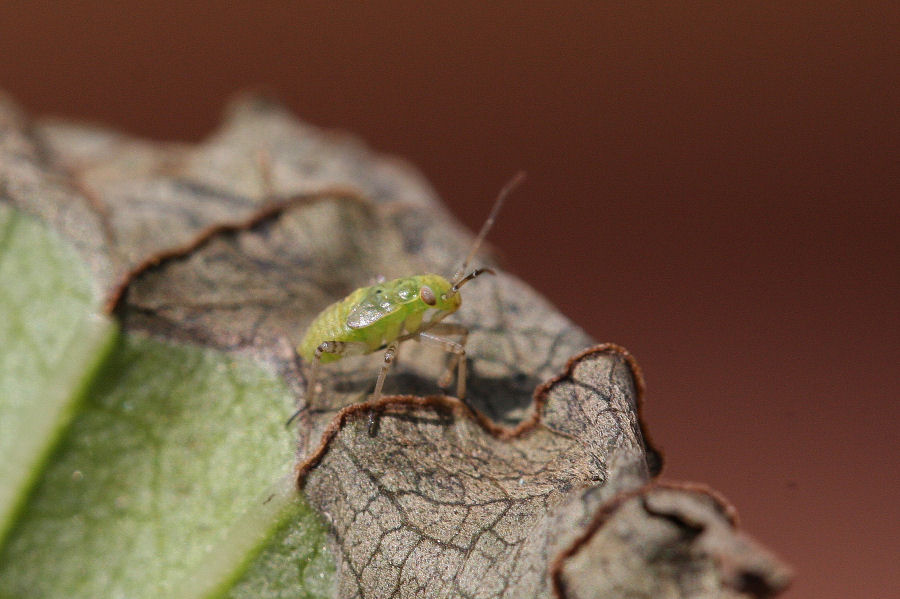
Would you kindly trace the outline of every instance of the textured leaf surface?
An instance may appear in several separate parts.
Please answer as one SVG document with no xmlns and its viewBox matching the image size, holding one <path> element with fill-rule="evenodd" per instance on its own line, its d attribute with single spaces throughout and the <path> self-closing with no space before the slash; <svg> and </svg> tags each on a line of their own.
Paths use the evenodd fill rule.
<svg viewBox="0 0 900 599">
<path fill-rule="evenodd" d="M 82 408 L 69 433 L 48 466 L 0 556 L 0 595 L 13 597 L 62 596 L 160 596 L 197 596 L 230 576 L 252 548 L 252 539 L 243 538 L 277 522 L 286 501 L 296 503 L 290 548 L 302 560 L 305 545 L 323 542 L 317 524 L 292 493 L 260 510 L 264 490 L 283 475 L 292 455 L 291 443 L 280 422 L 279 409 L 288 399 L 278 380 L 247 364 L 240 366 L 212 352 L 170 347 L 147 340 L 130 339 L 131 347 L 119 348 L 97 377 L 93 371 L 112 339 L 113 327 L 93 314 L 96 307 L 84 268 L 62 242 L 33 219 L 1 205 L 3 259 L 0 263 L 0 295 L 4 303 L 2 401 L 3 494 L 8 512 L 39 472 L 40 459 L 77 406 Z M 199 560 L 222 536 L 246 552 L 222 564 L 223 550 L 215 551 L 213 568 Z M 315 583 L 320 590 L 330 582 L 327 568 L 321 568 Z M 249 522 L 244 512 L 269 512 L 263 522 Z M 295 593 L 301 578 L 296 577 L 283 587 Z M 172 589 L 180 577 L 191 580 Z M 84 390 L 85 378 L 96 381 Z"/>
<path fill-rule="evenodd" d="M 305 487 L 310 500 L 328 513 L 343 548 L 340 579 L 342 596 L 412 596 L 426 589 L 437 596 L 546 596 L 549 592 L 547 571 L 550 560 L 576 536 L 578 529 L 551 526 L 553 512 L 589 487 L 602 487 L 608 480 L 613 456 L 630 456 L 639 462 L 637 481 L 649 476 L 643 461 L 643 447 L 633 402 L 636 392 L 628 359 L 615 348 L 588 353 L 572 363 L 564 376 L 538 393 L 544 406 L 541 423 L 513 436 L 501 429 L 491 434 L 467 415 L 461 405 L 435 403 L 434 411 L 397 403 L 383 414 L 378 438 L 367 436 L 365 419 L 352 419 L 335 437 L 319 465 L 309 475 Z"/>
<path fill-rule="evenodd" d="M 193 596 L 184 589 L 204 586 L 201 576 L 212 587 L 248 558 L 239 554 L 237 564 L 224 557 L 233 543 L 242 541 L 248 513 L 271 508 L 263 503 L 272 484 L 282 478 L 293 448 L 280 416 L 286 401 L 286 392 L 278 379 L 243 361 L 228 359 L 215 352 L 174 346 L 130 335 L 108 362 L 37 487 L 0 556 L 0 592 L 13 596 L 126 596 L 130 597 Z M 277 512 L 267 525 L 278 522 Z"/>
<path fill-rule="evenodd" d="M 129 268 L 107 211 L 77 175 L 62 167 L 49 143 L 55 138 L 75 153 L 67 158 L 89 162 L 122 138 L 100 130 L 60 125 L 56 136 L 35 136 L 23 116 L 10 103 L 0 103 L 0 299 L 4 317 L 0 323 L 0 448 L 2 452 L 0 490 L 3 523 L 13 527 L 0 552 L 0 597 L 144 596 L 197 597 L 226 590 L 265 542 L 282 533 L 281 552 L 308 567 L 283 570 L 280 581 L 267 577 L 265 588 L 283 596 L 328 596 L 333 570 L 331 554 L 323 554 L 323 532 L 317 519 L 298 498 L 290 472 L 294 454 L 292 436 L 283 426 L 283 415 L 292 403 L 281 379 L 250 361 L 199 347 L 176 346 L 128 334 L 120 345 L 113 344 L 115 329 L 101 314 L 101 299 L 116 287 L 116 263 L 123 272 Z M 73 415 L 75 419 L 48 462 L 41 462 Z M 254 561 L 243 580 L 263 569 Z M 111 346 L 112 354 L 98 372 L 97 367 Z M 21 505 L 14 523 L 8 520 Z"/>
<path fill-rule="evenodd" d="M 377 156 L 357 142 L 301 124 L 278 107 L 254 98 L 234 105 L 222 128 L 199 146 L 156 144 L 89 127 L 50 122 L 31 127 L 9 106 L 4 114 L 8 152 L 0 161 L 7 196 L 17 207 L 41 217 L 74 245 L 92 274 L 93 285 L 128 333 L 46 472 L 2 554 L 10 592 L 32 587 L 52 595 L 69 585 L 88 595 L 130 594 L 135 586 L 155 596 L 200 596 L 211 592 L 260 597 L 336 594 L 342 597 L 466 596 L 470 597 L 579 596 L 586 591 L 570 581 L 609 548 L 597 519 L 622 497 L 638 497 L 658 468 L 657 456 L 645 443 L 638 415 L 642 381 L 635 361 L 619 347 L 594 343 L 522 282 L 501 272 L 465 287 L 463 307 L 452 319 L 469 327 L 469 393 L 465 403 L 440 395 L 436 383 L 447 356 L 405 343 L 384 391 L 401 394 L 366 403 L 380 357 L 350 359 L 326 366 L 315 402 L 305 403 L 304 370 L 292 350 L 319 310 L 376 279 L 427 272 L 452 273 L 472 239 L 443 212 L 426 183 L 400 162 Z M 763 595 L 784 586 L 773 561 L 747 559 L 725 576 L 722 556 L 699 544 L 673 553 L 666 535 L 648 541 L 663 556 L 677 556 L 668 570 L 636 561 L 635 572 L 655 576 L 671 571 L 674 591 L 690 597 L 694 590 L 678 572 L 698 560 L 710 564 L 709 587 Z M 300 407 L 294 441 L 296 482 L 328 525 L 325 545 L 294 496 L 283 419 L 294 406 Z M 54 581 L 41 576 L 50 563 L 82 550 L 85 569 L 64 568 Z M 653 596 L 627 578 L 609 595 Z M 639 530 L 647 525 L 647 510 L 617 514 Z M 689 511 L 709 498 L 674 489 Z M 37 553 L 36 565 L 13 574 L 12 566 Z M 759 584 L 740 587 L 750 563 Z M 723 540 L 733 538 L 733 525 L 717 526 Z M 378 415 L 374 436 L 367 429 L 369 412 Z M 259 547 L 262 551 L 240 578 L 243 566 Z M 484 250 L 477 262 L 494 265 Z"/>
<path fill-rule="evenodd" d="M 791 573 L 768 552 L 747 536 L 735 531 L 735 514 L 712 492 L 698 485 L 655 483 L 613 497 L 598 509 L 585 525 L 586 533 L 561 556 L 553 580 L 557 594 L 565 596 L 591 598 L 626 596 L 671 599 L 682 597 L 736 599 L 742 597 L 764 595 L 772 589 L 782 588 L 789 583 Z"/>
<path fill-rule="evenodd" d="M 92 293 L 84 267 L 56 236 L 34 219 L 21 214 L 0 203 L 0 315 L 0 415 L 0 541 L 8 528 L 12 517 L 51 446 L 68 422 L 79 399 L 82 384 L 102 358 L 113 332 L 112 323 L 96 316 L 97 300 Z"/>
</svg>

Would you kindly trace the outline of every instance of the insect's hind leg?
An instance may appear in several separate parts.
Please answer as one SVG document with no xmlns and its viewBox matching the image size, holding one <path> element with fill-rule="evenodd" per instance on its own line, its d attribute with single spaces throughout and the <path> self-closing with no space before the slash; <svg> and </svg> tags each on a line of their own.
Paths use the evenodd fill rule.
<svg viewBox="0 0 900 599">
<path fill-rule="evenodd" d="M 399 343 L 395 341 L 387 346 L 384 353 L 383 364 L 381 369 L 373 392 L 370 396 L 370 401 L 374 402 L 380 398 L 384 382 L 388 371 L 396 360 L 399 347 Z M 376 413 L 373 411 L 369 413 L 368 424 L 368 434 L 374 437 L 376 422 Z"/>
<path fill-rule="evenodd" d="M 322 343 L 316 348 L 311 365 L 309 376 L 307 380 L 304 402 L 305 405 L 295 411 L 285 424 L 285 426 L 289 426 L 314 400 L 317 392 L 317 386 L 318 372 L 320 365 L 322 354 L 332 354 L 341 358 L 356 355 L 360 355 L 365 354 L 368 348 L 364 343 L 354 342 L 345 342 L 334 340 L 330 340 Z"/>
<path fill-rule="evenodd" d="M 457 397 L 462 400 L 465 396 L 466 390 L 467 361 L 465 347 L 469 331 L 464 326 L 450 323 L 438 323 L 429 328 L 426 332 L 419 332 L 418 339 L 422 342 L 440 347 L 452 355 L 448 362 L 446 370 L 437 383 L 442 387 L 447 387 L 452 382 L 453 370 L 457 367 Z M 455 342 L 441 335 L 459 335 L 459 341 Z"/>
</svg>

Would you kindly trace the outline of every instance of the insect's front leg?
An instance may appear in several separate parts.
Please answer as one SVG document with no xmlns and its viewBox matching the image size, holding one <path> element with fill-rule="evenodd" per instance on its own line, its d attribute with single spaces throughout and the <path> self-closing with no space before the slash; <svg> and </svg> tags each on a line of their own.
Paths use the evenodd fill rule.
<svg viewBox="0 0 900 599">
<path fill-rule="evenodd" d="M 446 370 L 437 383 L 442 387 L 448 387 L 452 381 L 454 367 L 457 367 L 457 398 L 464 399 L 466 391 L 466 380 L 467 366 L 465 346 L 469 332 L 467 328 L 461 325 L 450 323 L 437 323 L 425 331 L 419 333 L 418 337 L 421 342 L 426 343 L 440 347 L 452 355 L 448 362 Z M 459 343 L 443 337 L 447 335 L 459 335 Z"/>
<path fill-rule="evenodd" d="M 380 397 L 384 382 L 388 371 L 391 367 L 396 359 L 399 347 L 399 343 L 396 341 L 388 345 L 384 353 L 383 364 L 376 382 L 375 388 L 370 398 L 371 401 L 377 401 Z M 374 411 L 369 413 L 368 426 L 368 432 L 370 436 L 374 436 L 376 420 L 376 415 Z"/>
</svg>

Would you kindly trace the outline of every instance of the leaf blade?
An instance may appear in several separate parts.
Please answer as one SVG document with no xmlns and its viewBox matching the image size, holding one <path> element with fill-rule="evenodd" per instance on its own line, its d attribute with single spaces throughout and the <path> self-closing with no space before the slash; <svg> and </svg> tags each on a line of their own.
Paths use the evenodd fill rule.
<svg viewBox="0 0 900 599">
<path fill-rule="evenodd" d="M 98 378 L 78 416 L 43 476 L 0 557 L 0 593 L 43 597 L 70 596 L 186 597 L 210 594 L 235 577 L 289 510 L 282 510 L 284 500 L 264 510 L 262 491 L 290 470 L 294 452 L 290 434 L 281 424 L 288 395 L 279 379 L 250 362 L 229 357 L 218 352 L 164 343 L 141 335 L 126 335 Z M 231 558 L 227 569 L 203 570 L 210 548 L 235 540 L 235 535 L 243 540 L 242 553 Z M 200 571 L 207 578 L 194 586 L 184 584 Z"/>
<path fill-rule="evenodd" d="M 40 466 L 71 419 L 89 381 L 111 347 L 117 329 L 110 320 L 94 314 L 97 302 L 91 293 L 88 274 L 72 251 L 41 223 L 5 205 L 0 205 L 0 307 L 5 316 L 0 323 L 0 453 L 4 458 L 0 463 L 0 542 L 4 538 L 34 481 Z"/>
</svg>

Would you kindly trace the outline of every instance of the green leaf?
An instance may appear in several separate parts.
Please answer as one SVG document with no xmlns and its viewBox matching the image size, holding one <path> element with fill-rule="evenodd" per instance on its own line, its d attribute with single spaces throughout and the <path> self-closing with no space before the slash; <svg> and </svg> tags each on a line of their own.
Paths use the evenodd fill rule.
<svg viewBox="0 0 900 599">
<path fill-rule="evenodd" d="M 109 320 L 95 316 L 97 300 L 92 293 L 86 268 L 58 237 L 33 218 L 25 216 L 0 203 L 0 362 L 0 520 L 0 536 L 2 540 L 47 454 L 73 414 L 84 385 L 104 355 L 114 335 L 115 328 Z"/>
<path fill-rule="evenodd" d="M 303 501 L 294 503 L 294 514 L 286 516 L 285 523 L 272 538 L 266 548 L 225 595 L 230 599 L 309 599 L 333 596 L 335 565 L 332 551 L 325 538 L 325 529 L 307 503 Z"/>
<path fill-rule="evenodd" d="M 95 368 L 115 329 L 107 322 L 92 324 L 93 303 L 84 269 L 66 247 L 35 221 L 3 206 L 0 273 L 3 307 L 2 396 L 4 499 L 15 505 L 35 477 L 38 483 L 20 511 L 0 555 L 0 595 L 14 597 L 199 597 L 226 592 L 250 565 L 233 596 L 256 595 L 261 584 L 272 596 L 297 595 L 307 579 L 308 597 L 328 593 L 333 568 L 321 524 L 296 493 L 291 476 L 294 450 L 291 432 L 282 425 L 292 399 L 280 378 L 253 362 L 210 350 L 161 342 L 136 333 L 120 337 L 100 369 Z M 80 408 L 50 459 L 40 460 L 76 406 Z M 261 577 L 279 564 L 280 578 Z"/>
</svg>

